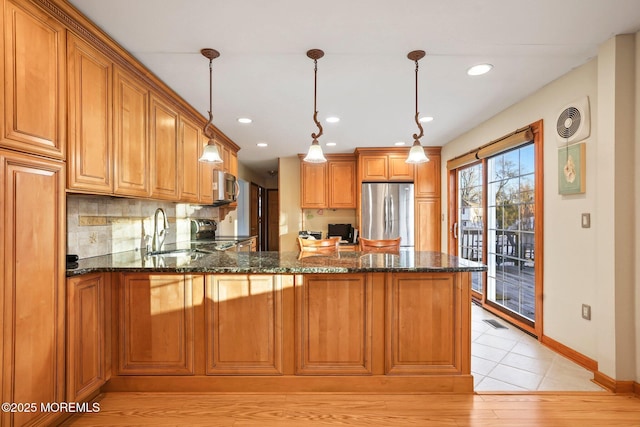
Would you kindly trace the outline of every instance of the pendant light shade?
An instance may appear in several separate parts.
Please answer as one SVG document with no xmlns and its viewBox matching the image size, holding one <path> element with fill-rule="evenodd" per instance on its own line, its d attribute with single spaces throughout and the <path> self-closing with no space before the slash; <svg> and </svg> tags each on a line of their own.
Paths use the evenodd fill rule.
<svg viewBox="0 0 640 427">
<path fill-rule="evenodd" d="M 208 143 L 205 147 L 201 156 L 199 159 L 200 162 L 215 163 L 224 163 L 219 153 L 219 151 L 215 142 L 215 135 L 213 131 L 209 134 L 209 129 L 212 124 L 212 60 L 220 56 L 219 52 L 213 49 L 207 48 L 201 50 L 202 55 L 209 59 L 209 96 L 209 120 L 204 126 L 203 131 L 205 136 L 209 137 Z"/>
<path fill-rule="evenodd" d="M 317 139 L 322 135 L 323 131 L 322 127 L 317 118 L 318 112 L 316 108 L 317 82 L 317 60 L 324 56 L 324 52 L 319 49 L 312 49 L 307 52 L 307 56 L 314 61 L 314 112 L 313 119 L 319 130 L 318 134 L 312 133 L 313 140 L 306 156 L 302 161 L 313 163 L 323 163 L 327 161 L 323 154 L 322 149 Z"/>
<path fill-rule="evenodd" d="M 420 164 L 429 161 L 419 140 L 424 134 L 424 132 L 419 120 L 418 103 L 418 61 L 425 56 L 425 52 L 421 50 L 417 50 L 409 53 L 406 57 L 415 62 L 415 120 L 420 132 L 419 134 L 413 134 L 414 143 L 405 162 L 411 164 Z"/>
<path fill-rule="evenodd" d="M 314 139 L 310 147 L 306 156 L 303 160 L 310 163 L 322 163 L 327 161 L 323 154 L 322 148 L 317 140 L 318 139 Z"/>
</svg>

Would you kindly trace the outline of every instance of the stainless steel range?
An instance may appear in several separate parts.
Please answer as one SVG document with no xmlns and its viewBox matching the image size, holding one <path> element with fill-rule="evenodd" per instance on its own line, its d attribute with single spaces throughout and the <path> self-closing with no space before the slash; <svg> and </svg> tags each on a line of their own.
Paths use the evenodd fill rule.
<svg viewBox="0 0 640 427">
<path fill-rule="evenodd" d="M 200 240 L 214 240 L 217 227 L 216 221 L 208 219 L 191 219 L 191 241 Z"/>
</svg>

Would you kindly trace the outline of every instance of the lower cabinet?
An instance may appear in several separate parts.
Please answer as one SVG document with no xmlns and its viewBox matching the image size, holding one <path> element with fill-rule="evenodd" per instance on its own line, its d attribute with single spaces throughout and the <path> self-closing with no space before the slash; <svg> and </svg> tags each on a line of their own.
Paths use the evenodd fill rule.
<svg viewBox="0 0 640 427">
<path fill-rule="evenodd" d="M 373 321 L 372 284 L 364 274 L 346 274 L 336 275 L 319 274 L 299 276 L 301 280 L 296 282 L 295 323 L 297 340 L 296 345 L 296 364 L 295 373 L 304 375 L 335 374 L 361 375 L 372 373 L 372 325 Z"/>
<path fill-rule="evenodd" d="M 281 277 L 272 275 L 213 275 L 207 276 L 206 284 L 205 311 L 206 375 L 271 375 L 283 373 L 282 344 L 283 303 Z"/>
<path fill-rule="evenodd" d="M 194 375 L 194 289 L 196 298 L 203 288 L 203 276 L 196 276 L 177 274 L 126 273 L 120 275 L 118 287 L 118 330 L 117 335 L 118 375 Z"/>
<path fill-rule="evenodd" d="M 108 378 L 110 371 L 107 367 L 107 330 L 110 317 L 106 315 L 108 306 L 105 301 L 109 275 L 101 274 L 90 274 L 68 279 L 67 284 L 67 401 L 74 402 L 80 402 L 99 390 Z"/>
<path fill-rule="evenodd" d="M 118 391 L 268 392 L 286 390 L 292 391 L 473 392 L 473 379 L 470 372 L 470 273 L 407 273 L 363 272 L 338 274 L 215 274 L 197 275 L 132 273 L 121 274 L 113 292 L 114 320 L 114 374 L 103 390 Z M 98 305 L 95 293 L 100 289 L 99 277 L 88 277 L 75 284 L 76 289 L 87 293 L 83 301 L 89 308 Z M 85 382 L 77 382 L 76 389 L 81 391 L 84 384 L 100 384 L 98 365 L 86 362 Z M 99 338 L 87 337 L 86 347 L 99 347 Z M 97 362 L 93 349 L 86 348 L 82 356 Z M 87 329 L 96 321 L 87 313 Z"/>
</svg>

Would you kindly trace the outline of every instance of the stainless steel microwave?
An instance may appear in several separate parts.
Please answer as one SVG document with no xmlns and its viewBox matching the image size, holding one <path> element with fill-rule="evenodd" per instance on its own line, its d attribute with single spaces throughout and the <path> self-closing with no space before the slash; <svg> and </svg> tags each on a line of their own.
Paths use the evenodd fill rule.
<svg viewBox="0 0 640 427">
<path fill-rule="evenodd" d="M 213 182 L 213 194 L 214 206 L 218 206 L 231 203 L 237 201 L 239 190 L 239 188 L 236 177 L 231 174 L 221 171 L 214 171 Z"/>
</svg>

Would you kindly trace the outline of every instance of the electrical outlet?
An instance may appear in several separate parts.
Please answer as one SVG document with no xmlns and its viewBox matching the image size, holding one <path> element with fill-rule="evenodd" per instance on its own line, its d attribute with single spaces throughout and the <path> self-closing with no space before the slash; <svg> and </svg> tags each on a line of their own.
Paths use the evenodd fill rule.
<svg viewBox="0 0 640 427">
<path fill-rule="evenodd" d="M 587 320 L 591 320 L 591 307 L 590 305 L 582 304 L 582 318 Z"/>
</svg>

